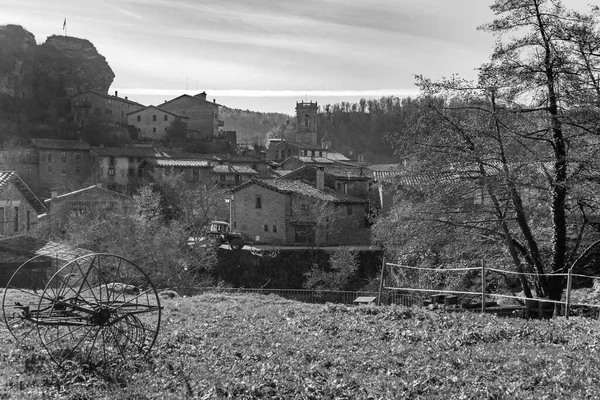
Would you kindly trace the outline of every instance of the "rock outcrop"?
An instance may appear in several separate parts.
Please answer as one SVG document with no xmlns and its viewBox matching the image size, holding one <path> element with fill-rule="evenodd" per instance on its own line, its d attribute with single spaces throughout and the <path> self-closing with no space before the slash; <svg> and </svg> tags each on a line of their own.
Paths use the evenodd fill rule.
<svg viewBox="0 0 600 400">
<path fill-rule="evenodd" d="M 90 89 L 107 92 L 115 76 L 107 62 L 90 41 L 83 39 L 55 35 L 48 37 L 45 43 L 37 45 L 33 34 L 18 25 L 0 26 L 0 121 L 1 135 L 33 136 L 42 132 L 44 136 L 54 136 L 67 129 L 70 110 L 70 97 Z M 6 140 L 0 136 L 0 142 Z"/>
</svg>

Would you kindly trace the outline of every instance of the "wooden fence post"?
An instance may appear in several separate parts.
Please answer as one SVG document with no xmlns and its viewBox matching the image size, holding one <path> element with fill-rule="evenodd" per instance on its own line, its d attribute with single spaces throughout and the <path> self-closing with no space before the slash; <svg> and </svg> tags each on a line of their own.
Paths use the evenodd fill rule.
<svg viewBox="0 0 600 400">
<path fill-rule="evenodd" d="M 481 277 L 482 275 L 481 294 L 481 299 L 482 303 L 481 308 L 481 313 L 484 314 L 485 312 L 485 261 L 483 260 L 482 259 Z"/>
<path fill-rule="evenodd" d="M 385 269 L 386 265 L 385 256 L 382 256 L 382 269 L 380 277 L 379 290 L 377 304 L 379 306 L 381 305 L 382 293 L 383 293 L 384 281 Z"/>
<path fill-rule="evenodd" d="M 571 295 L 572 281 L 572 268 L 569 268 L 568 272 L 567 283 L 567 289 L 565 305 L 565 314 L 567 320 L 569 317 L 570 299 Z"/>
</svg>

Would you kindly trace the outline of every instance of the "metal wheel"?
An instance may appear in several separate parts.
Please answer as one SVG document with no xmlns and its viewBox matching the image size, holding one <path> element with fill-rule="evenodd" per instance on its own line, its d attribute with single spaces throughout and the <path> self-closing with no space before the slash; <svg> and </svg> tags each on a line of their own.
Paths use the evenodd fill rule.
<svg viewBox="0 0 600 400">
<path fill-rule="evenodd" d="M 160 300 L 155 288 L 146 274 L 135 264 L 119 256 L 108 254 L 90 254 L 72 261 L 56 272 L 49 281 L 40 298 L 35 322 L 41 342 L 53 360 L 61 367 L 70 360 L 92 365 L 109 365 L 119 359 L 126 360 L 128 356 L 135 354 L 148 354 L 155 342 L 159 330 L 161 315 Z"/>
<path fill-rule="evenodd" d="M 47 307 L 50 303 L 50 299 L 45 299 L 42 294 L 45 287 L 52 273 L 50 262 L 42 262 L 45 256 L 39 255 L 28 260 L 19 266 L 12 275 L 7 284 L 2 297 L 2 312 L 4 320 L 8 330 L 18 343 L 22 345 L 36 345 L 39 339 L 36 333 L 36 326 L 33 320 L 36 316 L 39 307 Z"/>
</svg>

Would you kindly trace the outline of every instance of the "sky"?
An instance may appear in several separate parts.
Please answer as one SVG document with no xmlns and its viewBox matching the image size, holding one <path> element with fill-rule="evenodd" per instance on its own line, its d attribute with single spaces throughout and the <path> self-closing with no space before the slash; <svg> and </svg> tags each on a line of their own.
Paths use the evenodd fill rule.
<svg viewBox="0 0 600 400">
<path fill-rule="evenodd" d="M 393 95 L 400 97 L 417 95 L 414 74 L 436 79 L 454 74 L 475 79 L 477 67 L 487 60 L 495 40 L 491 34 L 477 30 L 478 26 L 492 20 L 491 0 L 171 0 L 0 0 L 0 24 L 19 24 L 34 34 L 39 44 L 54 33 L 89 39 L 106 59 L 116 75 L 110 90 L 146 105 L 156 105 L 185 93 L 196 94 L 206 90 L 208 99 L 229 107 L 256 111 L 294 113 L 295 101 L 312 100 L 323 104 Z M 587 3 L 583 0 L 567 0 L 568 5 Z M 62 29 L 66 17 L 66 32 Z"/>
</svg>

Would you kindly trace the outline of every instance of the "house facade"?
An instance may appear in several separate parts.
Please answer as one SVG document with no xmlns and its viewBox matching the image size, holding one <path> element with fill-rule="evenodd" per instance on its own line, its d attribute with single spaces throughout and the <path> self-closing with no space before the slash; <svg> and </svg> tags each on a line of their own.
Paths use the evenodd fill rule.
<svg viewBox="0 0 600 400">
<path fill-rule="evenodd" d="M 0 172 L 0 236 L 10 236 L 27 234 L 33 231 L 37 228 L 38 220 L 38 215 L 46 212 L 45 206 L 39 199 L 14 171 L 8 171 L 4 172 Z"/>
<path fill-rule="evenodd" d="M 224 122 L 219 119 L 219 105 L 213 99 L 213 102 L 207 101 L 205 91 L 195 96 L 183 95 L 164 103 L 160 105 L 160 109 L 169 111 L 179 115 L 187 117 L 187 127 L 190 138 L 197 140 L 209 140 L 218 135 L 219 127 L 224 126 Z"/>
<path fill-rule="evenodd" d="M 53 195 L 50 199 L 43 200 L 48 211 L 43 221 L 49 224 L 53 232 L 61 232 L 69 217 L 73 213 L 81 214 L 89 212 L 100 211 L 109 211 L 119 207 L 124 207 L 129 197 L 123 194 L 102 188 L 99 184 L 67 193 Z"/>
<path fill-rule="evenodd" d="M 356 167 L 333 165 L 305 165 L 286 174 L 278 178 L 280 180 L 298 180 L 314 186 L 317 182 L 317 170 L 322 169 L 324 177 L 324 187 L 356 198 L 367 199 L 376 195 L 373 186 L 373 178 L 371 175 L 371 171 L 361 167 Z"/>
<path fill-rule="evenodd" d="M 119 97 L 116 91 L 114 96 L 94 90 L 90 90 L 71 97 L 71 109 L 75 125 L 80 128 L 89 125 L 90 119 L 94 116 L 102 116 L 115 124 L 126 125 L 128 121 L 128 114 L 132 112 L 143 108 L 145 106 L 127 99 Z"/>
<path fill-rule="evenodd" d="M 289 245 L 311 245 L 324 246 L 370 244 L 370 231 L 366 223 L 365 215 L 368 205 L 368 201 L 325 189 L 323 185 L 323 177 L 319 177 L 316 187 L 303 182 L 291 180 L 252 180 L 234 188 L 232 212 L 233 229 L 239 230 L 246 239 L 262 243 Z"/>
<path fill-rule="evenodd" d="M 135 128 L 138 133 L 138 141 L 165 141 L 172 123 L 176 120 L 181 120 L 185 123 L 190 117 L 180 115 L 168 110 L 153 106 L 149 106 L 132 112 L 127 115 L 127 123 Z"/>
</svg>

